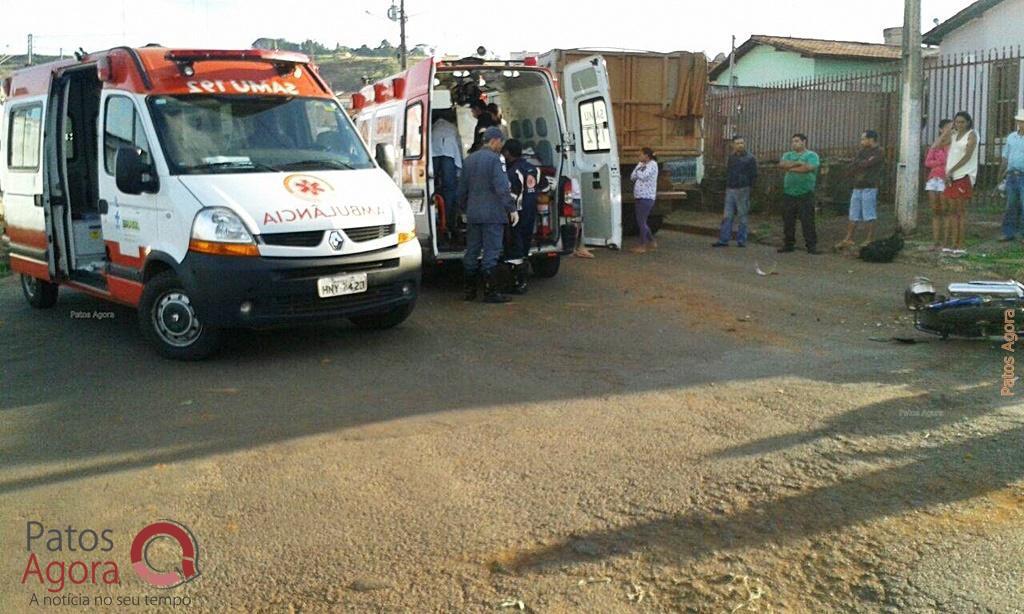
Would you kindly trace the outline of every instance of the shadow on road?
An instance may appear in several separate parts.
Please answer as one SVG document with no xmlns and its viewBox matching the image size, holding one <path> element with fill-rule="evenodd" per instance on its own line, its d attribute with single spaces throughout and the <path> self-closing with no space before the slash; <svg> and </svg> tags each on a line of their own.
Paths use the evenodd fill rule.
<svg viewBox="0 0 1024 614">
<path fill-rule="evenodd" d="M 718 551 L 785 543 L 794 539 L 805 538 L 886 517 L 939 505 L 960 502 L 996 491 L 1024 478 L 1024 449 L 1020 444 L 1024 435 L 1024 426 L 1017 426 L 993 436 L 973 438 L 915 451 L 913 463 L 871 472 L 855 478 L 787 497 L 753 503 L 747 508 L 732 514 L 696 512 L 611 530 L 583 534 L 553 546 L 521 552 L 503 562 L 504 567 L 517 572 L 528 572 L 587 562 L 617 554 L 639 551 L 651 552 L 659 561 L 682 565 Z M 578 544 L 580 539 L 590 543 L 582 553 Z"/>
</svg>

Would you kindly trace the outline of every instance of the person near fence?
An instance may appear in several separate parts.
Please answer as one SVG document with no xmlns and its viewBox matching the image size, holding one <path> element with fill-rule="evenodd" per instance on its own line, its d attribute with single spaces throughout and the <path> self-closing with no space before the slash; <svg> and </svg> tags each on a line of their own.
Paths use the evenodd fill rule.
<svg viewBox="0 0 1024 614">
<path fill-rule="evenodd" d="M 651 147 L 646 147 L 641 150 L 639 162 L 632 172 L 631 178 L 634 183 L 635 212 L 637 225 L 639 230 L 640 244 L 632 249 L 632 253 L 643 253 L 658 248 L 648 223 L 648 219 L 654 207 L 657 191 L 657 183 L 659 171 L 657 158 Z"/>
<path fill-rule="evenodd" d="M 856 227 L 862 223 L 866 230 L 864 245 L 872 242 L 877 214 L 877 202 L 884 164 L 885 153 L 878 144 L 879 134 L 874 130 L 866 130 L 861 136 L 859 149 L 851 168 L 853 188 L 851 194 L 846 236 L 835 248 L 841 249 L 853 246 Z"/>
<path fill-rule="evenodd" d="M 1002 151 L 1002 160 L 1000 168 L 1000 180 L 1004 186 L 1007 206 L 1002 227 L 1003 236 L 1001 241 L 1010 241 L 1016 238 L 1022 217 L 1024 217 L 1024 108 L 1020 108 L 1015 117 L 1016 129 L 1006 137 Z"/>
<path fill-rule="evenodd" d="M 815 192 L 820 159 L 818 155 L 807 148 L 808 136 L 797 132 L 791 139 L 792 150 L 783 155 L 779 165 L 785 171 L 783 198 L 784 244 L 777 252 L 784 253 L 793 252 L 795 247 L 796 218 L 800 218 L 802 232 L 807 252 L 814 255 L 821 254 L 817 247 L 817 235 L 815 225 Z"/>
<path fill-rule="evenodd" d="M 945 223 L 946 213 L 943 195 L 945 187 L 946 166 L 951 137 L 952 125 L 952 120 L 944 119 L 940 121 L 938 135 L 926 154 L 925 165 L 929 172 L 925 187 L 932 213 L 932 224 L 933 250 L 938 251 L 948 243 L 948 227 Z"/>
<path fill-rule="evenodd" d="M 963 246 L 966 222 L 966 208 L 973 194 L 973 187 L 977 179 L 979 155 L 978 138 L 973 128 L 973 120 L 970 114 L 962 110 L 954 116 L 954 129 L 947 161 L 945 197 L 949 213 L 946 223 L 950 226 L 952 248 L 943 248 L 943 252 L 958 256 L 966 255 L 966 251 Z"/>
<path fill-rule="evenodd" d="M 745 247 L 748 237 L 748 218 L 750 207 L 751 191 L 758 174 L 757 159 L 747 151 L 744 136 L 734 136 L 732 140 L 733 151 L 728 160 L 724 212 L 718 241 L 712 244 L 713 247 L 727 247 L 733 233 L 734 219 L 738 218 L 738 227 L 736 237 L 737 247 Z"/>
</svg>

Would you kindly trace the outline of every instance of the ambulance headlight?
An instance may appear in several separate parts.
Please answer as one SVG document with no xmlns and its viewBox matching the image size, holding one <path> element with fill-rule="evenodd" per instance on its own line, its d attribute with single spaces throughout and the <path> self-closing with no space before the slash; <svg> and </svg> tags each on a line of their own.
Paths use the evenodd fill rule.
<svg viewBox="0 0 1024 614">
<path fill-rule="evenodd" d="M 255 241 L 242 220 L 230 209 L 219 207 L 202 209 L 196 216 L 192 228 L 192 240 L 207 241 L 223 243 L 240 243 L 249 244 Z"/>
<path fill-rule="evenodd" d="M 405 243 L 416 239 L 415 228 L 415 220 L 412 208 L 413 204 L 403 199 L 396 204 L 395 209 L 395 225 L 399 244 Z"/>
</svg>

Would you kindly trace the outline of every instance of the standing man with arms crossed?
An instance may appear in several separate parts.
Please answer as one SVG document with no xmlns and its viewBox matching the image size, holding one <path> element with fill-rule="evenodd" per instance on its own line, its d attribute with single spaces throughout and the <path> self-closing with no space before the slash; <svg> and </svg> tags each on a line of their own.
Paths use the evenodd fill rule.
<svg viewBox="0 0 1024 614">
<path fill-rule="evenodd" d="M 515 227 L 519 219 L 511 192 L 511 187 L 499 153 L 502 149 L 503 137 L 501 130 L 493 126 L 486 129 L 482 136 L 482 147 L 465 159 L 459 183 L 457 199 L 461 210 L 466 212 L 468 225 L 467 246 L 463 261 L 465 278 L 465 300 L 472 301 L 476 299 L 481 275 L 484 281 L 484 303 L 505 303 L 508 299 L 497 291 L 496 269 L 503 242 L 505 225 L 511 223 Z"/>
<path fill-rule="evenodd" d="M 1016 237 L 1020 221 L 1024 214 L 1024 157 L 1024 107 L 1015 115 L 1016 130 L 1007 136 L 1003 147 L 1000 177 L 1005 183 L 1005 191 L 1007 202 L 1007 207 L 1002 228 L 1003 236 L 1002 241 L 1011 241 Z"/>
<path fill-rule="evenodd" d="M 798 214 L 807 252 L 816 255 L 821 253 L 817 248 L 817 238 L 815 224 L 815 206 L 814 193 L 820 160 L 816 153 L 807 149 L 807 136 L 798 132 L 791 137 L 792 150 L 783 155 L 779 167 L 786 171 L 784 182 L 783 216 L 784 222 L 784 245 L 776 251 L 786 253 L 794 251 L 795 241 L 796 221 Z"/>
<path fill-rule="evenodd" d="M 732 140 L 733 151 L 728 160 L 724 214 L 720 229 L 719 240 L 711 245 L 715 247 L 727 247 L 732 235 L 734 218 L 738 217 L 737 246 L 745 248 L 748 236 L 748 216 L 750 208 L 751 190 L 758 176 L 757 161 L 746 149 L 745 138 L 735 135 Z"/>
<path fill-rule="evenodd" d="M 873 240 L 875 221 L 877 217 L 877 202 L 884 160 L 884 152 L 878 144 L 879 136 L 875 130 L 867 130 L 862 134 L 860 142 L 861 146 L 853 163 L 853 189 L 851 194 L 847 232 L 843 241 L 836 245 L 837 250 L 853 246 L 856 226 L 862 222 L 866 228 L 865 245 Z"/>
</svg>

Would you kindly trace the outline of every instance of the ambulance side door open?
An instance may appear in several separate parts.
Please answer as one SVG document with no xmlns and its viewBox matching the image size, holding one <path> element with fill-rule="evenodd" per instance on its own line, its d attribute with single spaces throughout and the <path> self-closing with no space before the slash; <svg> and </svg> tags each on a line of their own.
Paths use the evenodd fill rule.
<svg viewBox="0 0 1024 614">
<path fill-rule="evenodd" d="M 572 155 L 573 175 L 578 176 L 581 192 L 584 235 L 584 244 L 618 248 L 622 246 L 621 193 L 621 178 L 609 83 L 605 60 L 600 56 L 591 56 L 566 66 L 563 77 L 567 124 L 575 144 Z"/>
<path fill-rule="evenodd" d="M 134 98 L 123 92 L 104 90 L 100 109 L 100 130 L 99 194 L 103 236 L 108 243 L 110 255 L 114 264 L 138 261 L 137 267 L 141 268 L 143 259 L 142 248 L 150 247 L 158 234 L 159 201 L 154 195 L 159 189 L 153 149 L 154 142 L 146 131 L 143 110 Z M 149 173 L 143 173 L 149 183 L 138 194 L 122 191 L 117 184 L 117 170 L 119 150 L 134 149 L 141 153 L 139 163 L 149 166 Z"/>
</svg>

